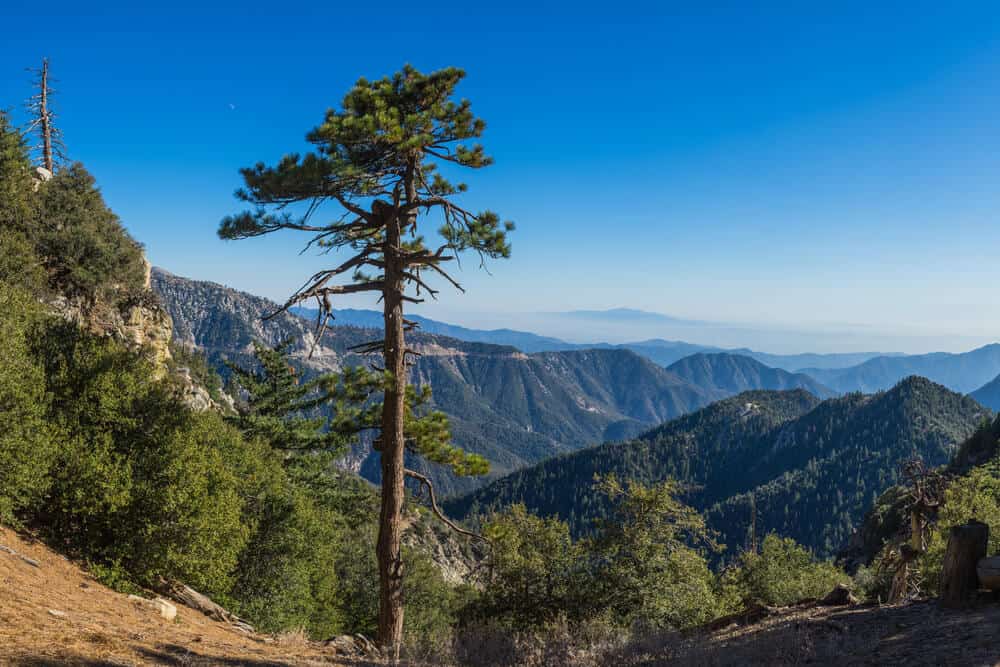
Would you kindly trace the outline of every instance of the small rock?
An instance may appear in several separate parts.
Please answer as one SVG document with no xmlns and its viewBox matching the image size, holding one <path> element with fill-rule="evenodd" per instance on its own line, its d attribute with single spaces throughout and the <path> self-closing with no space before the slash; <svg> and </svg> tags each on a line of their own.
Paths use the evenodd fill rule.
<svg viewBox="0 0 1000 667">
<path fill-rule="evenodd" d="M 156 598 L 153 602 L 158 605 L 160 615 L 165 619 L 169 621 L 174 621 L 177 615 L 177 609 L 175 605 L 161 598 Z"/>
<path fill-rule="evenodd" d="M 59 617 L 59 618 L 67 616 L 66 612 L 57 610 L 53 610 L 51 609 L 47 611 L 51 616 L 55 617 Z"/>
<path fill-rule="evenodd" d="M 144 606 L 155 611 L 166 620 L 173 621 L 177 615 L 177 609 L 175 605 L 161 598 L 152 599 L 152 600 L 135 595 L 129 595 L 128 599 L 136 604 Z"/>
</svg>

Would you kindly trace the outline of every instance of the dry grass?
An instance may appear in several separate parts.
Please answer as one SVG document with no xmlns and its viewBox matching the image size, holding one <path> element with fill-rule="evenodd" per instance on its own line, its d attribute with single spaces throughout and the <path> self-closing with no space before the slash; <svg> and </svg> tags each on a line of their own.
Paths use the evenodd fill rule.
<svg viewBox="0 0 1000 667">
<path fill-rule="evenodd" d="M 350 663 L 335 659 L 323 646 L 306 641 L 297 633 L 283 637 L 281 642 L 265 637 L 247 635 L 178 604 L 178 616 L 174 622 L 166 621 L 154 611 L 128 601 L 127 597 L 99 584 L 76 565 L 37 542 L 26 539 L 0 526 L 0 544 L 15 551 L 17 556 L 0 549 L 0 665 L 212 665 L 256 667 L 290 665 L 342 665 Z M 37 562 L 38 568 L 24 560 L 21 555 Z M 65 615 L 52 615 L 50 611 L 61 612 Z"/>
</svg>

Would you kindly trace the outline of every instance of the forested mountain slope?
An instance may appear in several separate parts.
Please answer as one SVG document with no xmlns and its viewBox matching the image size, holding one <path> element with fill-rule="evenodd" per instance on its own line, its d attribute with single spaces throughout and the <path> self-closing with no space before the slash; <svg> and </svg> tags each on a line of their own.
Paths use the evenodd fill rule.
<svg viewBox="0 0 1000 667">
<path fill-rule="evenodd" d="M 606 445 L 549 461 L 497 481 L 476 492 L 451 501 L 446 508 L 456 516 L 468 517 L 522 502 L 533 512 L 565 518 L 577 533 L 585 533 L 594 520 L 605 515 L 606 508 L 589 489 L 594 476 L 612 474 L 649 483 L 671 476 L 694 486 L 686 500 L 707 513 L 710 524 L 730 547 L 743 545 L 751 519 L 750 493 L 756 503 L 758 533 L 776 531 L 828 555 L 840 546 L 875 497 L 897 479 L 900 462 L 916 454 L 932 465 L 943 464 L 989 412 L 974 401 L 921 378 L 909 378 L 888 392 L 868 396 L 855 394 L 822 402 L 804 391 L 745 393 L 676 420 L 626 443 Z"/>
<path fill-rule="evenodd" d="M 550 352 L 528 355 L 513 348 L 463 341 L 416 332 L 410 339 L 420 355 L 412 369 L 412 381 L 432 384 L 434 405 L 449 415 L 456 445 L 489 458 L 494 477 L 549 457 L 603 441 L 630 438 L 653 425 L 691 411 L 722 397 L 718 390 L 697 387 L 644 358 L 626 350 L 612 349 Z M 251 341 L 258 340 L 273 345 L 290 337 L 297 361 L 308 370 L 319 371 L 366 362 L 348 349 L 353 345 L 378 338 L 378 331 L 348 327 L 329 328 L 309 359 L 314 343 L 312 323 L 288 313 L 264 322 L 261 317 L 277 309 L 273 302 L 212 283 L 188 280 L 157 269 L 152 282 L 173 319 L 176 339 L 203 349 L 217 366 L 227 359 L 247 362 Z M 441 469 L 427 471 L 444 494 L 481 485 L 480 479 L 457 479 Z M 354 462 L 364 476 L 377 482 L 378 461 L 365 450 L 359 450 L 360 459 Z"/>
<path fill-rule="evenodd" d="M 629 442 L 604 445 L 547 461 L 503 478 L 474 493 L 449 501 L 446 509 L 457 517 L 467 517 L 521 503 L 540 516 L 555 515 L 570 522 L 576 534 L 586 533 L 594 519 L 604 516 L 606 508 L 595 500 L 591 487 L 594 476 L 615 474 L 619 477 L 649 483 L 671 477 L 702 487 L 690 495 L 709 503 L 726 496 L 717 489 L 739 489 L 743 471 L 757 450 L 777 427 L 812 410 L 821 402 L 804 390 L 748 392 L 716 403 L 662 425 Z"/>
<path fill-rule="evenodd" d="M 803 389 L 820 398 L 830 398 L 837 394 L 806 374 L 789 372 L 776 368 L 771 368 L 750 357 L 725 353 L 706 354 L 702 353 L 684 358 L 669 366 L 668 370 L 692 383 L 704 388 L 713 388 L 722 394 L 732 395 L 755 389 L 781 390 L 794 389 Z"/>
<path fill-rule="evenodd" d="M 937 353 L 909 356 L 882 356 L 871 359 L 859 365 L 844 369 L 805 368 L 801 370 L 823 384 L 841 393 L 854 391 L 871 392 L 889 389 L 901 380 L 912 375 L 922 376 L 941 384 L 956 392 L 965 393 L 973 392 L 1000 375 L 1000 344 L 992 344 L 964 353 Z"/>
</svg>

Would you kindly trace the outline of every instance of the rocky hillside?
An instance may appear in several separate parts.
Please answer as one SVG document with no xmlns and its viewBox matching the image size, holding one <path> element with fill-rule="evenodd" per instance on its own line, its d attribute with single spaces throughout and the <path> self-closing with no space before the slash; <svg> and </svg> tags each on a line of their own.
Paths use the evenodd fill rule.
<svg viewBox="0 0 1000 667">
<path fill-rule="evenodd" d="M 857 394 L 821 402 L 806 391 L 745 393 L 689 414 L 626 443 L 605 445 L 546 462 L 505 477 L 476 492 L 450 501 L 446 508 L 457 517 L 471 517 L 520 502 L 539 515 L 556 515 L 567 521 L 578 534 L 587 532 L 594 520 L 606 516 L 607 505 L 589 489 L 594 476 L 612 474 L 649 483 L 671 477 L 693 485 L 686 501 L 707 512 L 709 522 L 732 548 L 743 544 L 751 521 L 751 497 L 755 503 L 759 534 L 776 531 L 826 555 L 836 552 L 878 494 L 896 482 L 900 462 L 916 454 L 933 466 L 947 462 L 957 447 L 990 412 L 977 403 L 921 378 L 910 378 L 888 392 L 868 396 Z"/>
</svg>

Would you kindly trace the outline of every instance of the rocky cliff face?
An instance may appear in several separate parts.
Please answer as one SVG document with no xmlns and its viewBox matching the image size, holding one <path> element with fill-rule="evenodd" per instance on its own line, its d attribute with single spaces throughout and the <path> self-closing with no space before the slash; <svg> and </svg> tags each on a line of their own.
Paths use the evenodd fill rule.
<svg viewBox="0 0 1000 667">
<path fill-rule="evenodd" d="M 325 338 L 322 345 L 317 344 L 314 328 L 305 319 L 286 313 L 282 313 L 270 319 L 264 319 L 277 310 L 277 305 L 269 300 L 237 291 L 215 283 L 183 279 L 156 267 L 152 272 L 151 282 L 152 288 L 172 315 L 174 340 L 181 344 L 197 348 L 210 357 L 220 354 L 242 353 L 251 354 L 254 340 L 272 347 L 286 341 L 290 343 L 292 356 L 304 360 L 315 370 L 334 371 L 342 367 L 342 351 L 332 348 L 332 339 Z"/>
<path fill-rule="evenodd" d="M 146 276 L 144 291 L 123 298 L 115 303 L 88 303 L 81 300 L 70 299 L 62 295 L 55 297 L 50 303 L 55 312 L 66 319 L 99 336 L 110 336 L 122 342 L 130 349 L 145 356 L 152 362 L 161 376 L 166 375 L 171 357 L 170 346 L 172 335 L 172 321 L 168 312 L 161 304 L 151 288 L 151 266 L 145 262 Z"/>
</svg>

